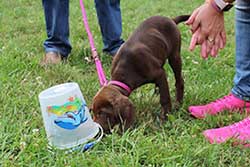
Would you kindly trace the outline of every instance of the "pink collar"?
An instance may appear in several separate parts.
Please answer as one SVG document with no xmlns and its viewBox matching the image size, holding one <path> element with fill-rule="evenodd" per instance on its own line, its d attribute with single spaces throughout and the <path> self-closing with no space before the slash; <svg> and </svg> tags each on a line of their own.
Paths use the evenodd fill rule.
<svg viewBox="0 0 250 167">
<path fill-rule="evenodd" d="M 132 91 L 131 88 L 127 85 L 119 81 L 112 80 L 108 83 L 111 84 L 112 84 L 120 87 L 124 89 L 128 92 L 128 94 L 129 96 Z"/>
</svg>

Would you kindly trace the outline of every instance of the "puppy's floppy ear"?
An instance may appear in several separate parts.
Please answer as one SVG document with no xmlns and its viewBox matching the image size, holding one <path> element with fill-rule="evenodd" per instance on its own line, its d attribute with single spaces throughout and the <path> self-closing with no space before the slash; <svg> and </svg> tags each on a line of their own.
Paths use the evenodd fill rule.
<svg viewBox="0 0 250 167">
<path fill-rule="evenodd" d="M 124 96 L 122 97 L 121 97 L 119 104 L 118 111 L 117 111 L 119 115 L 120 123 L 120 128 L 121 132 L 123 132 L 127 130 L 130 126 L 132 126 L 133 123 L 135 118 L 135 109 L 133 105 L 128 98 L 129 97 Z"/>
</svg>

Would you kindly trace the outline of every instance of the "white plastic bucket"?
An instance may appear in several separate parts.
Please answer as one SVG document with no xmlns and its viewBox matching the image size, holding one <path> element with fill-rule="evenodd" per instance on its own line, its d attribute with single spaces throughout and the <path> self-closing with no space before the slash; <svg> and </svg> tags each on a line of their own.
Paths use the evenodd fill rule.
<svg viewBox="0 0 250 167">
<path fill-rule="evenodd" d="M 92 120 L 91 116 L 83 96 L 77 83 L 71 82 L 73 83 L 66 83 L 54 86 L 43 91 L 39 95 L 39 100 L 43 118 L 45 128 L 49 144 L 57 148 L 62 149 L 71 148 L 87 142 L 92 139 L 98 134 L 100 126 Z"/>
</svg>

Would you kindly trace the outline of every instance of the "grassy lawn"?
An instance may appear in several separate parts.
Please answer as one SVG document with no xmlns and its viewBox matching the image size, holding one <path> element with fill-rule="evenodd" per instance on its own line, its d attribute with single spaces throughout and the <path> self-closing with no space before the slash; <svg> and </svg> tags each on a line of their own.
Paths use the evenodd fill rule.
<svg viewBox="0 0 250 167">
<path fill-rule="evenodd" d="M 0 0 L 0 7 L 0 115 L 0 166 L 32 166 L 36 167 L 43 166 L 126 166 L 130 167 L 143 166 L 187 166 L 192 167 L 205 166 L 234 166 L 241 167 L 250 165 L 250 151 L 239 146 L 233 147 L 231 141 L 218 145 L 210 145 L 202 135 L 203 130 L 227 125 L 243 119 L 246 115 L 224 113 L 214 117 L 208 117 L 203 120 L 198 120 L 191 117 L 187 111 L 188 106 L 196 104 L 203 104 L 229 93 L 233 83 L 234 69 L 234 52 L 235 48 L 234 37 L 234 14 L 233 10 L 225 14 L 227 33 L 227 46 L 216 59 L 211 58 L 205 61 L 200 58 L 198 49 L 194 52 L 190 52 L 188 48 L 191 35 L 189 29 L 184 24 L 179 25 L 182 35 L 182 49 L 183 71 L 185 82 L 185 94 L 184 103 L 178 111 L 174 111 L 169 115 L 169 119 L 165 124 L 161 124 L 156 116 L 160 109 L 159 96 L 153 94 L 154 85 L 146 85 L 134 91 L 130 97 L 137 109 L 135 127 L 121 136 L 116 133 L 107 136 L 89 152 L 67 154 L 59 149 L 52 153 L 47 150 L 47 141 L 38 99 L 38 95 L 42 90 L 57 84 L 73 81 L 78 83 L 89 106 L 93 97 L 100 87 L 96 73 L 94 64 L 85 61 L 84 57 L 91 56 L 86 33 L 82 22 L 81 13 L 78 1 L 70 1 L 70 20 L 72 51 L 68 63 L 47 68 L 43 68 L 38 64 L 44 53 L 42 43 L 46 37 L 44 16 L 41 1 L 27 0 Z M 123 38 L 127 39 L 130 34 L 144 19 L 153 15 L 161 15 L 173 17 L 178 15 L 191 13 L 194 8 L 201 4 L 203 0 L 155 0 L 122 0 L 121 4 L 123 20 Z M 101 52 L 102 42 L 93 1 L 84 0 L 91 29 L 95 39 L 95 43 L 100 55 L 107 77 L 109 78 L 112 59 Z M 172 96 L 174 100 L 174 78 L 171 69 L 166 65 Z"/>
</svg>

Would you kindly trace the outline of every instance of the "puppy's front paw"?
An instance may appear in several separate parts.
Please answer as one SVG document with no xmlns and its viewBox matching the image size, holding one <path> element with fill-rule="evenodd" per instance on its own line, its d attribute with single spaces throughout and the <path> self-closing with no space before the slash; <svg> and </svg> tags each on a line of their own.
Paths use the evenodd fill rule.
<svg viewBox="0 0 250 167">
<path fill-rule="evenodd" d="M 176 101 L 174 104 L 173 108 L 174 110 L 178 110 L 182 105 L 182 102 Z"/>
<path fill-rule="evenodd" d="M 166 113 L 162 112 L 160 114 L 160 118 L 161 122 L 166 122 L 167 118 L 167 117 Z"/>
</svg>

